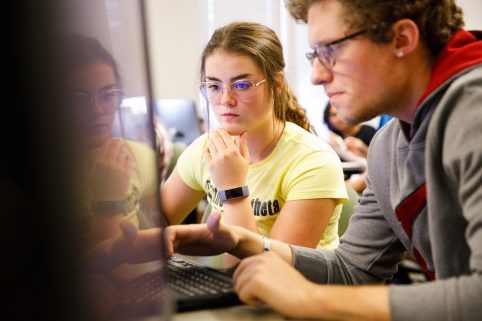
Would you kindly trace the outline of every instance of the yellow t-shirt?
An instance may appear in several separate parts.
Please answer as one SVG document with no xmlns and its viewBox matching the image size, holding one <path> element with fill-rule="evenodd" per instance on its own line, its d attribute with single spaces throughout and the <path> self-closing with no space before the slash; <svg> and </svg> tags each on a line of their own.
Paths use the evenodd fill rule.
<svg viewBox="0 0 482 321">
<path fill-rule="evenodd" d="M 149 146 L 142 143 L 130 141 L 126 141 L 127 147 L 129 151 L 133 156 L 135 160 L 134 172 L 131 178 L 128 191 L 127 202 L 123 210 L 123 215 L 129 218 L 140 228 L 146 227 L 144 221 L 147 215 L 146 211 L 151 210 L 157 211 L 157 209 L 149 209 L 142 207 L 139 200 L 152 195 L 157 196 L 159 189 L 159 181 L 156 154 L 154 150 Z"/>
<path fill-rule="evenodd" d="M 125 204 L 122 211 L 123 216 L 133 223 L 138 228 L 148 227 L 147 213 L 145 212 L 149 209 L 141 207 L 141 199 L 151 195 L 156 195 L 158 190 L 159 180 L 157 176 L 156 157 L 155 151 L 146 144 L 125 140 L 127 148 L 134 158 L 134 170 L 130 180 Z M 88 191 L 83 201 L 85 208 L 85 212 L 83 225 L 82 229 L 83 233 L 90 233 L 90 221 L 93 214 L 90 209 L 91 197 Z"/>
<path fill-rule="evenodd" d="M 271 229 L 285 203 L 292 200 L 327 198 L 338 199 L 338 203 L 323 235 L 320 235 L 320 241 L 317 248 L 335 248 L 339 245 L 338 232 L 338 221 L 341 210 L 341 204 L 347 200 L 347 194 L 340 159 L 331 147 L 314 135 L 293 123 L 287 122 L 279 142 L 271 154 L 261 162 L 250 165 L 247 178 L 251 203 L 258 228 L 261 234 L 268 236 Z M 217 194 L 217 190 L 212 181 L 202 156 L 207 142 L 207 133 L 193 142 L 183 153 L 180 157 L 177 164 L 177 170 L 181 178 L 189 187 L 206 193 L 208 202 L 211 208 L 222 211 L 222 204 Z"/>
</svg>

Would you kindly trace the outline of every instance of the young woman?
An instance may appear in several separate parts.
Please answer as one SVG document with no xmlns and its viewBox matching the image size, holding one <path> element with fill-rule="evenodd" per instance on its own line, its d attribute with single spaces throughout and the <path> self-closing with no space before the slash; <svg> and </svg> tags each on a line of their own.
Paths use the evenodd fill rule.
<svg viewBox="0 0 482 321">
<path fill-rule="evenodd" d="M 80 35 L 69 35 L 64 38 L 67 50 L 65 60 L 69 73 L 67 84 L 67 102 L 73 110 L 81 144 L 85 172 L 83 176 L 85 184 L 81 191 L 84 207 L 81 227 L 87 238 L 86 242 L 91 245 L 95 244 L 118 233 L 118 221 L 127 218 L 136 226 L 143 225 L 146 219 L 141 208 L 148 196 L 155 196 L 157 181 L 155 174 L 155 153 L 148 145 L 113 137 L 113 125 L 122 97 L 122 82 L 117 65 L 113 57 L 96 39 Z"/>
<path fill-rule="evenodd" d="M 201 90 L 220 124 L 220 129 L 209 132 L 192 143 L 180 157 L 173 173 L 162 187 L 161 194 L 163 210 L 170 224 L 179 224 L 205 195 L 212 210 L 222 211 L 225 223 L 244 227 L 256 233 L 297 245 L 334 248 L 338 246 L 337 224 L 342 204 L 347 198 L 340 161 L 333 149 L 309 132 L 310 126 L 305 114 L 285 82 L 283 71 L 285 64 L 279 39 L 271 29 L 260 24 L 239 22 L 229 24 L 216 30 L 204 50 L 201 62 Z"/>
</svg>

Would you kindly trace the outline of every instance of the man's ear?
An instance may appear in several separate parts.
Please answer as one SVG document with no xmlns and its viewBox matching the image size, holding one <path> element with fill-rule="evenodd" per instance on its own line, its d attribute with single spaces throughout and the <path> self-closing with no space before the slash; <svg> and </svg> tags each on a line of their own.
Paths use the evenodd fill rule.
<svg viewBox="0 0 482 321">
<path fill-rule="evenodd" d="M 412 20 L 408 19 L 401 19 L 394 24 L 391 29 L 393 36 L 392 42 L 393 42 L 394 53 L 396 57 L 401 58 L 405 56 L 410 55 L 417 47 L 419 43 L 419 39 L 420 35 L 418 27 Z"/>
</svg>

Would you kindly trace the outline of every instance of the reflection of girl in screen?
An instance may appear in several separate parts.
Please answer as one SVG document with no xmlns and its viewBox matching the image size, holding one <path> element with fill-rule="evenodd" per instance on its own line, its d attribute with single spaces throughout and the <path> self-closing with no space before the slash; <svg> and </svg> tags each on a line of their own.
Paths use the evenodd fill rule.
<svg viewBox="0 0 482 321">
<path fill-rule="evenodd" d="M 69 71 L 68 85 L 69 91 L 69 103 L 74 110 L 76 117 L 76 123 L 79 127 L 86 157 L 87 179 L 87 187 L 85 201 L 85 221 L 82 227 L 88 233 L 90 243 L 94 243 L 118 233 L 118 223 L 122 218 L 127 218 L 137 226 L 143 218 L 140 214 L 140 199 L 150 194 L 152 195 L 156 192 L 155 161 L 155 153 L 148 146 L 112 136 L 113 123 L 122 98 L 122 84 L 117 65 L 113 58 L 101 44 L 95 39 L 78 35 L 67 36 L 66 43 L 68 49 L 67 60 Z"/>
<path fill-rule="evenodd" d="M 326 247 L 333 248 L 338 245 L 337 226 L 341 205 L 347 197 L 339 158 L 331 148 L 309 132 L 310 126 L 305 114 L 285 82 L 283 71 L 285 64 L 279 39 L 271 29 L 257 23 L 232 23 L 216 30 L 203 52 L 201 66 L 201 89 L 222 128 L 204 135 L 193 142 L 180 157 L 175 170 L 163 186 L 161 194 L 164 211 L 170 224 L 179 224 L 206 194 L 211 209 L 222 211 L 224 222 L 245 227 L 260 234 L 291 243 L 311 247 Z M 218 193 L 232 190 L 241 192 L 244 185 L 249 188 L 249 196 L 239 197 L 222 201 Z"/>
</svg>

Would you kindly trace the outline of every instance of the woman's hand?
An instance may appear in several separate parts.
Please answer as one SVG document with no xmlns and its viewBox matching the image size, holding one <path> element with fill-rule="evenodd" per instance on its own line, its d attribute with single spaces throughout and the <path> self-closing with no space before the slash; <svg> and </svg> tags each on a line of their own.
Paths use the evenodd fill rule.
<svg viewBox="0 0 482 321">
<path fill-rule="evenodd" d="M 329 145 L 333 147 L 336 150 L 341 150 L 346 148 L 344 147 L 346 147 L 342 137 L 338 135 L 333 132 L 330 132 L 328 140 Z"/>
<path fill-rule="evenodd" d="M 359 138 L 350 136 L 345 138 L 344 141 L 346 145 L 347 150 L 351 152 L 360 157 L 367 158 L 368 150 L 368 146 L 360 139 Z"/>
<path fill-rule="evenodd" d="M 89 317 L 94 320 L 107 320 L 111 313 L 115 305 L 116 290 L 114 286 L 108 278 L 102 275 L 96 274 L 88 274 L 84 276 L 83 283 L 83 296 Z"/>
<path fill-rule="evenodd" d="M 133 171 L 134 163 L 134 159 L 128 150 L 124 141 L 117 138 L 112 138 L 102 144 L 100 148 L 94 157 L 94 161 L 92 171 L 89 176 L 90 186 L 93 200 L 112 201 L 122 200 L 126 198 L 130 181 Z"/>
<path fill-rule="evenodd" d="M 213 212 L 208 219 L 207 224 L 173 225 L 166 228 L 164 233 L 168 257 L 175 253 L 190 255 L 217 255 L 232 250 L 238 245 L 240 237 L 237 232 L 237 228 L 232 226 L 226 226 L 220 222 L 221 216 L 220 212 Z"/>
<path fill-rule="evenodd" d="M 215 186 L 219 189 L 226 189 L 233 188 L 245 185 L 248 170 L 250 162 L 247 144 L 246 133 L 240 134 L 239 141 L 235 142 L 225 129 L 219 129 L 210 133 L 206 149 L 204 153 L 204 157 L 208 167 L 209 172 Z"/>
<path fill-rule="evenodd" d="M 168 256 L 177 253 L 189 255 L 215 255 L 236 250 L 243 234 L 247 239 L 245 243 L 247 248 L 239 249 L 239 253 L 249 253 L 261 249 L 261 245 L 257 246 L 252 246 L 253 240 L 261 242 L 260 238 L 256 235 L 236 226 L 228 226 L 221 223 L 221 214 L 213 211 L 206 224 L 175 225 L 167 227 L 164 232 L 159 228 L 137 230 L 133 224 L 126 220 L 122 221 L 119 225 L 121 233 L 94 246 L 84 257 L 88 271 L 107 275 L 116 268 L 124 263 L 138 264 L 160 259 L 162 252 L 161 242 L 164 241 Z M 249 248 L 251 245 L 255 250 Z"/>
<path fill-rule="evenodd" d="M 107 275 L 123 263 L 129 263 L 133 264 L 150 262 L 161 258 L 162 250 L 161 246 L 162 238 L 162 230 L 158 228 L 139 230 L 127 219 L 119 223 L 120 233 L 97 244 L 93 247 L 85 254 L 84 259 L 87 270 L 92 273 L 99 273 L 103 275 Z"/>
</svg>

